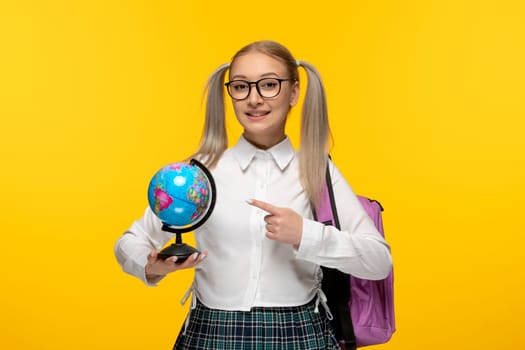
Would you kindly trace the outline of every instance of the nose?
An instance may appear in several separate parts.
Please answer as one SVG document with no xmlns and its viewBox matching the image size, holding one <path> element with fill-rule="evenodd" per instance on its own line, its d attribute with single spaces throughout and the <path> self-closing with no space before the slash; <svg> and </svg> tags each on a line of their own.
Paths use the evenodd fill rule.
<svg viewBox="0 0 525 350">
<path fill-rule="evenodd" d="M 247 98 L 249 104 L 252 105 L 257 105 L 262 103 L 264 101 L 263 100 L 262 96 L 258 92 L 256 83 L 250 83 L 251 90 L 250 88 L 249 94 Z"/>
</svg>

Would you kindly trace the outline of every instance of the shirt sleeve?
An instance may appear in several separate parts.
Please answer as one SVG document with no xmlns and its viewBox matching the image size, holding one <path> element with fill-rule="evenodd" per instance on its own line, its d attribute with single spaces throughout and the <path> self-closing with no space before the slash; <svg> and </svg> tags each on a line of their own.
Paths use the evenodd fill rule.
<svg viewBox="0 0 525 350">
<path fill-rule="evenodd" d="M 341 231 L 332 226 L 327 226 L 311 219 L 303 218 L 303 229 L 301 242 L 296 254 L 297 258 L 305 260 L 324 266 L 337 269 L 341 271 L 363 279 L 377 280 L 386 278 L 392 269 L 392 260 L 389 246 L 377 230 L 373 222 L 367 214 L 353 191 L 342 175 L 331 161 L 330 167 L 337 211 L 340 223 Z"/>
<path fill-rule="evenodd" d="M 148 286 L 155 286 L 165 276 L 160 276 L 153 280 L 147 280 L 145 274 L 145 267 L 147 263 L 147 257 L 152 249 L 159 249 L 163 247 L 166 242 L 173 237 L 173 234 L 166 232 L 161 229 L 162 223 L 148 207 L 144 214 L 140 219 L 135 221 L 131 226 L 117 241 L 114 247 L 115 256 L 123 271 L 140 279 Z"/>
</svg>

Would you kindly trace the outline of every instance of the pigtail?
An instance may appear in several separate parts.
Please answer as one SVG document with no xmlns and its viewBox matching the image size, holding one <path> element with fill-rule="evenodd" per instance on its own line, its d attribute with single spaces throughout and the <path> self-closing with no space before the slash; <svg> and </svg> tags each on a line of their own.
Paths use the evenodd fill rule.
<svg viewBox="0 0 525 350">
<path fill-rule="evenodd" d="M 192 157 L 199 159 L 207 166 L 211 168 L 215 166 L 223 153 L 226 149 L 228 144 L 225 122 L 224 85 L 225 74 L 231 64 L 227 63 L 222 65 L 212 73 L 206 85 L 205 94 L 207 93 L 205 123 L 202 134 L 200 146 L 198 150 Z"/>
<path fill-rule="evenodd" d="M 326 182 L 325 177 L 328 158 L 328 143 L 330 132 L 325 91 L 319 74 L 315 67 L 308 63 L 303 61 L 296 62 L 305 69 L 308 79 L 307 89 L 305 95 L 302 112 L 301 137 L 301 144 L 299 152 L 299 163 L 301 180 L 313 206 L 317 209 L 319 204 L 322 191 Z"/>
</svg>

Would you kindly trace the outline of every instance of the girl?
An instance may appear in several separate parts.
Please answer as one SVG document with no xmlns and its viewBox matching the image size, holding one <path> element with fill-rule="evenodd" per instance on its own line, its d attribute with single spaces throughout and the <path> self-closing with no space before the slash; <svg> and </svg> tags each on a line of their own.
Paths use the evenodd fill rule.
<svg viewBox="0 0 525 350">
<path fill-rule="evenodd" d="M 116 243 L 115 254 L 124 271 L 140 278 L 148 285 L 155 285 L 168 274 L 180 269 L 195 268 L 192 305 L 185 324 L 173 349 L 339 349 L 327 316 L 329 310 L 320 310 L 319 304 L 327 309 L 320 286 L 322 275 L 320 266 L 335 268 L 360 278 L 383 279 L 391 271 L 391 258 L 389 248 L 359 203 L 356 196 L 337 168 L 328 158 L 328 138 L 330 134 L 324 90 L 318 73 L 309 63 L 296 61 L 286 47 L 272 41 L 259 41 L 246 46 L 236 53 L 230 64 L 221 65 L 208 80 L 206 118 L 200 149 L 192 156 L 208 166 L 216 183 L 217 199 L 215 209 L 207 222 L 195 231 L 196 246 L 202 252 L 177 265 L 175 256 L 162 261 L 157 257 L 158 251 L 172 236 L 161 230 L 162 224 L 149 208 Z M 341 231 L 314 221 L 312 212 L 316 207 L 324 184 L 327 165 L 331 174 L 340 218 Z M 298 67 L 303 67 L 307 72 L 308 84 L 302 111 L 301 148 L 296 153 L 284 131 L 289 110 L 297 104 L 300 88 Z M 236 145 L 228 149 L 225 125 L 224 90 L 228 92 L 243 133 Z M 223 84 L 227 72 L 229 82 Z"/>
</svg>

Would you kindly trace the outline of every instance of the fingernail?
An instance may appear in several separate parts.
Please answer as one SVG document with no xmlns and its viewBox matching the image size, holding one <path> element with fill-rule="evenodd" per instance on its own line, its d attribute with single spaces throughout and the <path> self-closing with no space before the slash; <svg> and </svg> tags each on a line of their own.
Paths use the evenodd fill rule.
<svg viewBox="0 0 525 350">
<path fill-rule="evenodd" d="M 173 264 L 174 262 L 175 264 L 178 259 L 175 255 L 172 260 Z"/>
<path fill-rule="evenodd" d="M 201 259 L 201 261 L 205 259 L 207 256 L 208 255 L 202 254 L 200 261 Z"/>
<path fill-rule="evenodd" d="M 194 253 L 193 258 L 194 261 L 197 260 L 197 259 L 199 255 L 199 253 Z"/>
<path fill-rule="evenodd" d="M 245 200 L 247 204 L 251 204 L 249 205 L 253 204 L 253 199 L 248 199 L 246 200 Z"/>
</svg>

